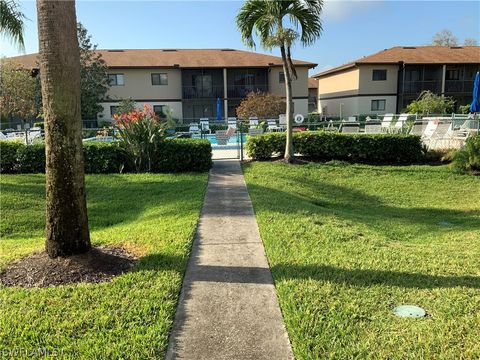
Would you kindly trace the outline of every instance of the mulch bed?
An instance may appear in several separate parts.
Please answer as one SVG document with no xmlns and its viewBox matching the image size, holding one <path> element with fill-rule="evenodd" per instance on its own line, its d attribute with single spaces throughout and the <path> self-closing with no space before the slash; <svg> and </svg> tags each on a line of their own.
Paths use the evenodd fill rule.
<svg viewBox="0 0 480 360">
<path fill-rule="evenodd" d="M 4 271 L 0 273 L 0 282 L 7 286 L 18 286 L 30 288 L 35 287 L 47 287 L 67 284 L 80 283 L 97 283 L 109 281 L 113 278 L 130 270 L 138 258 L 134 255 L 123 248 L 107 246 L 94 247 L 88 253 L 72 256 L 52 259 L 44 252 L 40 253 L 36 253 L 11 263 L 7 267 Z"/>
</svg>

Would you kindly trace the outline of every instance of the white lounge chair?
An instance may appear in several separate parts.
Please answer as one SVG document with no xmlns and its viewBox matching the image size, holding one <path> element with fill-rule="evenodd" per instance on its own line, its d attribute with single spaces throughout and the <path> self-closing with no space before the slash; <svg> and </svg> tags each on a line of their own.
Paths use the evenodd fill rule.
<svg viewBox="0 0 480 360">
<path fill-rule="evenodd" d="M 427 145 L 429 149 L 446 149 L 450 148 L 449 142 L 452 138 L 446 134 L 451 130 L 452 124 L 450 123 L 441 123 L 437 125 L 437 126 L 430 137 L 429 137 Z"/>
<path fill-rule="evenodd" d="M 402 132 L 405 127 L 406 122 L 408 119 L 409 114 L 400 114 L 399 118 L 396 121 L 394 127 L 394 131 L 400 133 Z"/>
<path fill-rule="evenodd" d="M 341 124 L 341 128 L 340 129 L 342 133 L 353 134 L 359 133 L 360 129 L 360 124 L 357 122 L 348 122 L 348 121 Z"/>
<path fill-rule="evenodd" d="M 279 117 L 279 127 L 281 131 L 285 130 L 287 127 L 287 122 L 286 115 L 284 114 L 280 114 Z"/>
<path fill-rule="evenodd" d="M 190 123 L 189 126 L 189 133 L 194 134 L 200 134 L 200 130 L 199 125 L 198 123 Z"/>
<path fill-rule="evenodd" d="M 230 127 L 236 129 L 237 129 L 237 118 L 235 117 L 228 117 L 227 120 L 228 127 Z"/>
<path fill-rule="evenodd" d="M 423 123 L 421 122 L 415 122 L 410 130 L 409 134 L 422 137 L 423 136 L 425 127 Z"/>
<path fill-rule="evenodd" d="M 258 118 L 259 117 L 250 117 L 249 120 L 249 124 L 250 128 L 255 127 L 257 127 L 259 123 Z"/>
<path fill-rule="evenodd" d="M 378 134 L 382 132 L 381 123 L 378 121 L 367 121 L 365 124 L 365 134 Z"/>
<path fill-rule="evenodd" d="M 219 130 L 215 132 L 215 135 L 217 142 L 218 145 L 227 145 L 230 138 L 230 137 L 234 135 L 236 131 L 237 130 L 232 127 L 228 127 L 228 129 L 226 130 Z"/>
<path fill-rule="evenodd" d="M 209 127 L 209 119 L 207 118 L 200 118 L 200 127 L 203 133 L 204 132 L 208 132 L 210 135 L 211 131 Z"/>
<path fill-rule="evenodd" d="M 282 129 L 277 125 L 277 123 L 275 119 L 274 119 L 267 119 L 267 130 L 270 131 L 278 131 Z"/>
<path fill-rule="evenodd" d="M 427 141 L 431 138 L 437 127 L 440 121 L 435 119 L 430 119 L 425 127 L 423 134 L 423 138 L 427 140 Z"/>
<path fill-rule="evenodd" d="M 350 122 L 355 122 L 356 121 L 356 117 L 354 116 L 349 116 L 347 121 Z"/>
<path fill-rule="evenodd" d="M 7 140 L 8 139 L 3 132 L 0 132 L 0 140 Z"/>
<path fill-rule="evenodd" d="M 381 127 L 382 131 L 386 132 L 390 132 L 391 126 L 393 121 L 394 115 L 394 114 L 389 113 L 391 114 L 385 114 L 383 118 L 381 123 Z"/>
</svg>

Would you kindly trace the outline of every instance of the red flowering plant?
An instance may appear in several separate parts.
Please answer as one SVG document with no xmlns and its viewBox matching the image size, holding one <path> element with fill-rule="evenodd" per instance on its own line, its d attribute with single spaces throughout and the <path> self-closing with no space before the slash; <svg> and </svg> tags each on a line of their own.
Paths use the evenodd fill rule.
<svg viewBox="0 0 480 360">
<path fill-rule="evenodd" d="M 137 172 L 146 171 L 150 171 L 152 166 L 153 157 L 159 143 L 165 138 L 165 123 L 158 118 L 149 105 L 145 104 L 143 110 L 139 109 L 135 109 L 127 113 L 117 114 L 113 116 L 120 135 L 120 139 L 123 143 L 131 156 Z"/>
</svg>

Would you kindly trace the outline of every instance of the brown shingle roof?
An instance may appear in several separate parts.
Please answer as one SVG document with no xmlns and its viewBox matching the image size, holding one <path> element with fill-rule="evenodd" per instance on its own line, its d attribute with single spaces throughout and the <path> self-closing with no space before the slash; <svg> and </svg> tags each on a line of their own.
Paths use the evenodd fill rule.
<svg viewBox="0 0 480 360">
<path fill-rule="evenodd" d="M 309 77 L 308 80 L 308 88 L 315 89 L 313 88 L 317 89 L 318 87 L 318 80 L 312 77 Z"/>
<path fill-rule="evenodd" d="M 395 47 L 383 50 L 372 55 L 364 57 L 355 61 L 314 75 L 317 78 L 334 73 L 363 64 L 394 64 L 398 63 L 413 64 L 480 64 L 480 46 L 453 47 L 433 46 L 425 46 L 415 47 Z"/>
<path fill-rule="evenodd" d="M 282 61 L 280 57 L 252 52 L 232 49 L 127 49 L 123 50 L 97 50 L 110 68 L 125 68 L 172 67 L 177 66 L 183 68 L 193 68 L 200 67 L 204 68 L 219 67 L 259 67 L 282 66 Z M 27 68 L 37 68 L 37 54 L 30 54 L 22 56 L 12 57 L 10 59 Z M 298 60 L 294 60 L 294 64 L 298 66 L 306 66 L 310 68 L 317 66 L 313 63 Z"/>
</svg>

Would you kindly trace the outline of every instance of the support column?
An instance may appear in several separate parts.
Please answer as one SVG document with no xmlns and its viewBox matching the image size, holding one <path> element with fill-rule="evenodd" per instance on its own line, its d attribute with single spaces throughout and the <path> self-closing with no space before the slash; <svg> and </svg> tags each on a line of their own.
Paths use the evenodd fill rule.
<svg viewBox="0 0 480 360">
<path fill-rule="evenodd" d="M 445 94 L 445 90 L 446 74 L 446 66 L 444 63 L 442 70 L 442 80 L 441 95 L 444 96 Z"/>
<path fill-rule="evenodd" d="M 228 102 L 227 98 L 228 98 L 228 87 L 227 74 L 227 68 L 223 68 L 223 74 L 224 92 L 224 114 L 225 120 L 228 116 Z"/>
</svg>

